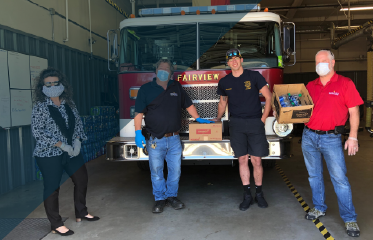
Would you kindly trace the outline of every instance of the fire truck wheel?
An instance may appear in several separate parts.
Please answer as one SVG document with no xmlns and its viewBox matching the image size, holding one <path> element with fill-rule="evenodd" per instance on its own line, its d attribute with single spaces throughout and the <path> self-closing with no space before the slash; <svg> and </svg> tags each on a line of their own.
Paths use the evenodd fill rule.
<svg viewBox="0 0 373 240">
<path fill-rule="evenodd" d="M 149 162 L 150 161 L 137 161 L 137 166 L 143 171 L 150 171 Z"/>
<path fill-rule="evenodd" d="M 262 160 L 262 164 L 263 168 L 268 168 L 266 169 L 270 168 L 273 168 L 275 166 L 276 160 Z"/>
</svg>

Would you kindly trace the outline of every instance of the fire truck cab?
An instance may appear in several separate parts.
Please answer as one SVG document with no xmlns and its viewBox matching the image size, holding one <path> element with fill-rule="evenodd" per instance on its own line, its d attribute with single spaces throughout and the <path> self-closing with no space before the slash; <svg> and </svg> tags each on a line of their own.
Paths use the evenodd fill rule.
<svg viewBox="0 0 373 240">
<path fill-rule="evenodd" d="M 295 63 L 295 43 L 294 39 L 295 27 L 293 23 L 283 23 L 277 14 L 266 12 L 260 12 L 260 5 L 245 4 L 239 5 L 200 7 L 139 9 L 140 18 L 131 18 L 123 20 L 120 24 L 120 40 L 117 44 L 118 35 L 114 30 L 108 30 L 108 53 L 109 65 L 113 62 L 117 63 L 118 71 L 118 80 L 120 123 L 120 136 L 114 138 L 107 142 L 106 149 L 106 160 L 111 161 L 137 161 L 140 168 L 146 169 L 148 158 L 147 151 L 137 147 L 135 143 L 135 130 L 134 123 L 136 94 L 142 85 L 152 80 L 155 76 L 155 64 L 159 59 L 166 58 L 172 61 L 175 69 L 172 80 L 179 81 L 192 100 L 201 118 L 210 119 L 217 117 L 219 97 L 217 93 L 217 87 L 220 79 L 230 73 L 230 69 L 226 64 L 225 53 L 231 48 L 239 48 L 244 61 L 243 65 L 244 69 L 251 69 L 260 72 L 265 78 L 271 91 L 274 84 L 283 84 L 283 71 L 285 63 L 289 62 L 292 55 Z M 182 164 L 233 164 L 235 159 L 230 145 L 228 124 L 229 118 L 228 107 L 223 118 L 223 141 L 190 141 L 188 135 L 189 131 L 188 126 L 194 119 L 184 110 L 182 114 L 182 128 L 180 132 L 183 147 Z M 263 167 L 273 167 L 276 159 L 282 159 L 290 157 L 291 153 L 290 142 L 290 134 L 293 128 L 293 124 L 278 124 L 275 117 L 271 116 L 266 119 L 265 128 L 266 134 L 269 145 L 269 156 L 263 158 Z M 265 98 L 261 97 L 262 106 L 264 110 Z"/>
</svg>

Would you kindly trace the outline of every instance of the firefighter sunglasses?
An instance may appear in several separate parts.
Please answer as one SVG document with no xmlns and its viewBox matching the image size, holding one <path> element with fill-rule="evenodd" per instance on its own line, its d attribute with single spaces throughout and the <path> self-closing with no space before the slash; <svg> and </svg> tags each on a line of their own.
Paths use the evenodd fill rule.
<svg viewBox="0 0 373 240">
<path fill-rule="evenodd" d="M 226 54 L 226 59 L 228 60 L 233 57 L 238 57 L 242 58 L 242 57 L 239 50 L 237 49 L 231 49 L 227 51 Z"/>
</svg>

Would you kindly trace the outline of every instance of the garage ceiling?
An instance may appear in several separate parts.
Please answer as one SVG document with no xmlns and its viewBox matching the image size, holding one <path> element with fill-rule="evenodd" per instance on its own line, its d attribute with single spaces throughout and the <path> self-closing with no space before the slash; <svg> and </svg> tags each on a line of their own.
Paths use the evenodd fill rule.
<svg viewBox="0 0 373 240">
<path fill-rule="evenodd" d="M 347 12 L 340 11 L 341 6 L 346 7 L 348 6 L 348 0 L 269 0 L 230 0 L 230 4 L 245 4 L 251 2 L 260 2 L 262 9 L 269 8 L 269 11 L 279 14 L 284 21 L 294 21 L 297 25 L 297 29 L 327 29 L 332 21 L 337 27 L 348 26 Z M 146 8 L 150 8 L 157 7 L 157 2 L 159 2 L 159 7 L 190 6 L 192 5 L 192 0 L 136 0 L 137 9 Z M 367 10 L 365 11 L 351 11 L 351 26 L 359 26 L 372 19 L 373 19 L 373 10 Z M 373 0 L 350 0 L 351 7 L 362 6 L 373 6 Z"/>
</svg>

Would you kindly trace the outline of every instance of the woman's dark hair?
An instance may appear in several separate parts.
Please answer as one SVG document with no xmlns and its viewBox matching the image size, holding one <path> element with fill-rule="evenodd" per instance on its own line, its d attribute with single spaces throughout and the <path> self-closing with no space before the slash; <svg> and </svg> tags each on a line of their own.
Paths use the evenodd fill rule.
<svg viewBox="0 0 373 240">
<path fill-rule="evenodd" d="M 60 84 L 64 85 L 64 90 L 62 94 L 60 96 L 60 100 L 65 100 L 68 105 L 72 107 L 76 104 L 73 103 L 72 96 L 73 98 L 72 88 L 66 79 L 65 75 L 60 71 L 54 68 L 50 67 L 47 68 L 40 72 L 39 76 L 35 79 L 33 99 L 34 103 L 46 101 L 45 100 L 47 97 L 42 91 L 44 84 L 44 79 L 48 77 L 58 77 Z"/>
</svg>

